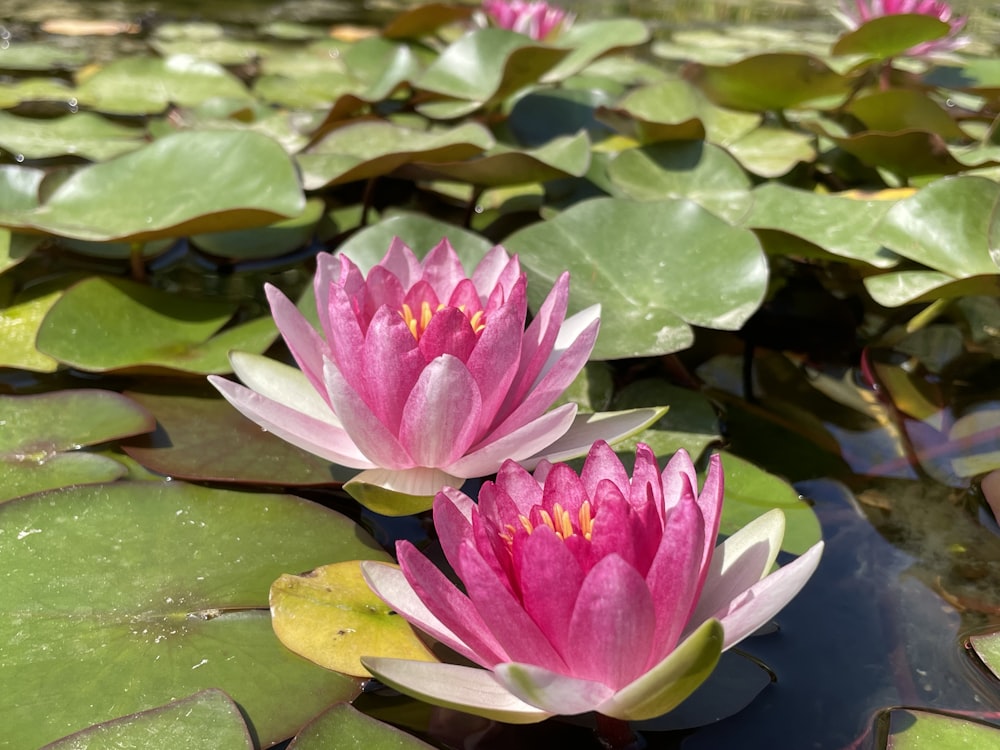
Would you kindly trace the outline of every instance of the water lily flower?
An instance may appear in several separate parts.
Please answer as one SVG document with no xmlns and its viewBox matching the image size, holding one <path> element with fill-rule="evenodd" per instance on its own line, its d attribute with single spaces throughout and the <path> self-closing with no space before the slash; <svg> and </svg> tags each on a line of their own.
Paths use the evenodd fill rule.
<svg viewBox="0 0 1000 750">
<path fill-rule="evenodd" d="M 477 504 L 457 489 L 444 489 L 434 500 L 434 523 L 446 557 L 464 585 L 464 593 L 407 541 L 397 543 L 398 567 L 370 561 L 361 565 L 367 581 L 376 594 L 409 622 L 481 667 L 364 656 L 363 663 L 379 679 L 398 690 L 437 705 L 512 723 L 530 723 L 551 716 L 594 712 L 621 720 L 643 720 L 667 713 L 685 699 L 711 672 L 721 654 L 769 621 L 806 583 L 820 560 L 822 541 L 787 566 L 771 572 L 785 529 L 781 510 L 769 511 L 715 547 L 723 496 L 723 476 L 718 456 L 712 457 L 700 495 L 695 470 L 687 453 L 678 451 L 661 473 L 650 447 L 639 443 L 631 478 L 608 444 L 596 442 L 579 475 L 566 464 L 541 463 L 533 476 L 514 462 L 505 463 L 494 482 L 483 483 Z"/>
<path fill-rule="evenodd" d="M 834 11 L 834 15 L 852 31 L 871 19 L 886 16 L 908 14 L 924 15 L 936 18 L 950 25 L 950 30 L 944 37 L 919 44 L 906 51 L 907 56 L 926 56 L 955 50 L 967 44 L 970 39 L 959 35 L 967 22 L 967 17 L 956 15 L 949 4 L 940 0 L 844 0 L 841 5 L 842 12 Z"/>
<path fill-rule="evenodd" d="M 482 5 L 487 21 L 498 27 L 524 34 L 535 40 L 544 40 L 554 36 L 571 25 L 574 16 L 563 9 L 540 0 L 485 0 Z"/>
<path fill-rule="evenodd" d="M 563 273 L 527 327 L 527 280 L 517 259 L 498 246 L 489 251 L 469 277 L 448 240 L 442 240 L 422 261 L 397 237 L 382 260 L 365 276 L 347 256 L 319 255 L 315 291 L 321 335 L 283 294 L 269 285 L 267 294 L 275 321 L 299 368 L 247 353 L 232 353 L 231 364 L 244 385 L 213 376 L 209 380 L 240 412 L 286 441 L 340 465 L 363 470 L 345 486 L 359 501 L 383 513 L 406 514 L 429 508 L 437 491 L 448 485 L 461 486 L 464 479 L 494 474 L 507 457 L 533 467 L 543 456 L 557 459 L 585 453 L 595 438 L 617 439 L 641 428 L 663 413 L 653 410 L 577 416 L 575 403 L 548 409 L 585 365 L 598 334 L 599 307 L 591 307 L 567 318 L 569 278 Z"/>
</svg>

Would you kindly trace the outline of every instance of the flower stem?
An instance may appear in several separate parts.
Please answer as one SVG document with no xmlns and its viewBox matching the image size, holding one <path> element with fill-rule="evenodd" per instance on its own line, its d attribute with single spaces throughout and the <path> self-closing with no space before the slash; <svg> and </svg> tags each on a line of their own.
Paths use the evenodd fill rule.
<svg viewBox="0 0 1000 750">
<path fill-rule="evenodd" d="M 633 732 L 628 722 L 615 718 L 597 714 L 596 719 L 597 726 L 596 731 L 598 740 L 605 750 L 641 750 L 646 747 L 645 741 Z"/>
</svg>

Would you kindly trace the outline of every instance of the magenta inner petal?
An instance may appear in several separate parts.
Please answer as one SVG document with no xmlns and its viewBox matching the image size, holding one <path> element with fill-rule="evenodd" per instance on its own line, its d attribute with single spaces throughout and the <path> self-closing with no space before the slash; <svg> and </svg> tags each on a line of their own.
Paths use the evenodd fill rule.
<svg viewBox="0 0 1000 750">
<path fill-rule="evenodd" d="M 514 554 L 514 568 L 519 579 L 524 608 L 542 630 L 558 652 L 566 659 L 568 651 L 580 646 L 569 641 L 569 624 L 579 592 L 584 580 L 584 573 L 567 547 L 550 528 L 542 526 L 529 534 L 523 533 L 515 537 Z"/>
<path fill-rule="evenodd" d="M 405 404 L 425 365 L 425 361 L 415 339 L 400 315 L 389 308 L 383 307 L 375 314 L 365 338 L 363 358 L 365 364 L 369 406 L 384 425 L 392 432 L 398 432 Z"/>
</svg>

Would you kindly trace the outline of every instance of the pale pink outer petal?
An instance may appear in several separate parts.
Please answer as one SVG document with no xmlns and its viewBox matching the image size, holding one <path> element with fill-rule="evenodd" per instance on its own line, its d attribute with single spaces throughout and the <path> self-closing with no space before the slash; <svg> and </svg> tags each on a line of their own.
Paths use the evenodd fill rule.
<svg viewBox="0 0 1000 750">
<path fill-rule="evenodd" d="M 410 248 L 397 236 L 393 238 L 385 255 L 377 264 L 383 266 L 399 279 L 404 291 L 410 288 L 420 280 L 423 272 L 420 262 Z"/>
<path fill-rule="evenodd" d="M 724 609 L 712 614 L 720 620 L 725 631 L 724 650 L 734 646 L 768 622 L 796 596 L 809 580 L 819 564 L 824 546 L 822 542 L 818 542 L 797 559 L 764 578 L 734 600 Z"/>
<path fill-rule="evenodd" d="M 463 483 L 460 479 L 438 469 L 430 467 L 417 467 L 395 470 L 377 467 L 363 471 L 355 476 L 344 485 L 346 489 L 352 484 L 368 484 L 377 486 L 392 492 L 426 498 L 431 498 L 444 487 Z"/>
<path fill-rule="evenodd" d="M 691 616 L 693 627 L 711 617 L 765 576 L 772 566 L 780 547 L 785 527 L 785 518 L 781 509 L 772 509 L 755 519 L 728 538 L 714 550 L 697 606 Z"/>
<path fill-rule="evenodd" d="M 459 490 L 448 486 L 436 494 L 433 506 L 433 522 L 438 539 L 446 558 L 454 570 L 459 563 L 458 551 L 464 540 L 473 538 L 472 514 L 475 510 L 476 504 Z"/>
<path fill-rule="evenodd" d="M 418 349 L 416 340 L 398 312 L 384 307 L 375 312 L 364 340 L 363 352 L 368 398 L 366 402 L 389 431 L 398 433 L 405 404 L 426 363 L 423 355 Z"/>
<path fill-rule="evenodd" d="M 328 318 L 329 300 L 329 291 L 332 284 L 336 283 L 341 273 L 342 262 L 339 256 L 334 256 L 328 253 L 320 253 L 316 256 L 317 264 L 317 270 L 314 279 L 314 293 L 316 301 L 318 316 L 324 335 L 329 341 L 329 326 L 330 322 Z"/>
<path fill-rule="evenodd" d="M 510 662 L 497 665 L 494 670 L 495 678 L 510 692 L 528 704 L 557 715 L 572 715 L 592 711 L 610 698 L 614 692 L 610 687 L 601 683 L 557 673 L 532 664 Z"/>
<path fill-rule="evenodd" d="M 667 410 L 665 406 L 661 408 L 642 408 L 616 412 L 588 413 L 577 415 L 571 426 L 558 438 L 529 457 L 516 459 L 527 469 L 533 469 L 542 461 L 559 462 L 585 455 L 596 440 L 605 440 L 612 444 L 639 432 L 660 419 Z"/>
<path fill-rule="evenodd" d="M 498 440 L 489 437 L 476 446 L 465 455 L 443 469 L 459 477 L 482 477 L 496 472 L 505 459 L 520 461 L 541 451 L 555 442 L 571 427 L 576 413 L 577 405 L 571 403 L 560 406 Z"/>
<path fill-rule="evenodd" d="M 389 469 L 404 469 L 413 467 L 414 463 L 398 440 L 370 409 L 359 394 L 351 387 L 335 364 L 327 360 L 324 369 L 324 377 L 331 402 L 346 431 L 360 450 L 374 466 Z"/>
<path fill-rule="evenodd" d="M 326 422 L 337 427 L 343 427 L 322 394 L 318 393 L 302 371 L 281 362 L 260 355 L 244 352 L 232 351 L 229 357 L 234 373 L 238 376 L 245 386 L 267 398 L 304 414 Z"/>
<path fill-rule="evenodd" d="M 568 641 L 577 646 L 566 655 L 570 674 L 580 678 L 599 682 L 615 689 L 623 687 L 641 675 L 649 660 L 656 627 L 656 616 L 652 596 L 642 576 L 618 554 L 611 554 L 600 560 L 588 573 L 582 585 L 570 619 Z"/>
<path fill-rule="evenodd" d="M 245 387 L 216 376 L 209 376 L 209 380 L 231 404 L 242 414 L 285 441 L 327 460 L 350 468 L 365 469 L 371 468 L 375 465 L 364 456 L 343 429 L 330 423 L 303 413 L 268 398 Z M 303 383 L 307 385 L 303 376 Z"/>
<path fill-rule="evenodd" d="M 334 285 L 330 290 L 327 314 L 329 321 L 326 331 L 330 354 L 327 359 L 334 363 L 342 376 L 359 395 L 367 396 L 367 383 L 363 366 L 364 334 L 354 313 L 352 300 L 341 287 Z M 324 320 L 324 310 L 319 314 Z"/>
<path fill-rule="evenodd" d="M 290 300 L 279 290 L 270 284 L 265 284 L 265 291 L 274 320 L 289 350 L 315 390 L 321 394 L 326 393 L 322 375 L 323 365 L 323 354 L 328 351 L 327 344 L 319 334 Z"/>
<path fill-rule="evenodd" d="M 507 723 L 518 724 L 539 722 L 553 715 L 520 700 L 499 683 L 491 671 L 455 665 L 385 658 L 362 657 L 362 662 L 368 670 L 387 685 L 431 704 L 453 709 Z"/>
<path fill-rule="evenodd" d="M 492 292 L 498 286 L 507 294 L 514 284 L 521 274 L 519 262 L 516 257 L 511 257 L 502 246 L 498 245 L 490 249 L 477 265 L 470 277 L 477 290 L 484 305 Z"/>
<path fill-rule="evenodd" d="M 479 426 L 482 403 L 477 385 L 463 362 L 452 355 L 441 355 L 429 363 L 420 374 L 404 406 L 399 432 L 399 442 L 414 463 L 419 465 L 439 467 L 453 473 L 449 467 L 465 453 L 475 438 Z"/>
</svg>

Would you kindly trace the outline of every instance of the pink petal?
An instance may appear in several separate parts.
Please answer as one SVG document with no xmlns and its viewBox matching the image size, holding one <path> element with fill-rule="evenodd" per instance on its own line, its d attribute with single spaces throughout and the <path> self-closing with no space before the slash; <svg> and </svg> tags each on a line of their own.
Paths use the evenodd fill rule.
<svg viewBox="0 0 1000 750">
<path fill-rule="evenodd" d="M 520 585 L 524 607 L 536 624 L 541 628 L 548 640 L 565 659 L 570 660 L 569 652 L 582 646 L 579 642 L 574 642 L 569 638 L 570 621 L 579 592 L 584 580 L 584 573 L 562 540 L 546 525 L 529 534 L 524 534 L 515 538 L 514 553 L 514 566 L 519 575 Z"/>
<path fill-rule="evenodd" d="M 657 513 L 662 523 L 666 516 L 663 489 L 656 457 L 652 450 L 645 443 L 639 443 L 636 448 L 636 454 L 631 479 L 630 502 L 635 506 L 651 498 Z"/>
<path fill-rule="evenodd" d="M 628 684 L 642 673 L 649 659 L 656 622 L 653 600 L 643 578 L 618 555 L 610 555 L 599 562 L 590 570 L 583 584 L 571 618 L 569 636 L 570 642 L 581 645 L 567 655 L 571 674 L 577 677 L 602 683 L 616 690 Z"/>
<path fill-rule="evenodd" d="M 425 366 L 425 359 L 408 327 L 400 315 L 383 306 L 373 317 L 364 341 L 363 359 L 369 396 L 368 402 L 376 416 L 392 432 L 399 432 L 404 406 Z"/>
<path fill-rule="evenodd" d="M 375 465 L 360 451 L 345 430 L 320 419 L 304 414 L 230 381 L 216 376 L 209 376 L 209 380 L 232 405 L 245 416 L 285 441 L 332 462 L 352 468 L 363 469 L 371 468 Z"/>
<path fill-rule="evenodd" d="M 473 272 L 471 278 L 483 301 L 487 300 L 494 288 L 500 288 L 507 295 L 521 274 L 519 262 L 516 257 L 511 258 L 502 246 L 496 245 L 479 262 Z"/>
<path fill-rule="evenodd" d="M 270 284 L 265 284 L 265 290 L 274 320 L 285 342 L 300 368 L 318 393 L 325 394 L 325 386 L 322 378 L 323 354 L 328 352 L 328 346 L 321 336 L 282 292 Z"/>
<path fill-rule="evenodd" d="M 437 619 L 458 639 L 457 643 L 441 641 L 483 666 L 489 668 L 500 662 L 509 660 L 505 650 L 468 597 L 462 594 L 438 568 L 431 563 L 408 542 L 402 541 L 397 543 L 396 553 L 402 572 L 416 596 Z M 410 621 L 410 612 L 397 610 Z M 413 620 L 414 624 L 423 629 L 423 624 Z M 386 601 L 395 608 L 395 602 Z"/>
<path fill-rule="evenodd" d="M 659 547 L 646 575 L 646 582 L 653 598 L 657 621 L 655 638 L 650 653 L 650 661 L 646 666 L 650 668 L 660 661 L 676 646 L 685 630 L 693 609 L 697 603 L 698 581 L 696 573 L 703 547 L 704 531 L 703 517 L 693 497 L 679 501 L 670 512 Z"/>
<path fill-rule="evenodd" d="M 471 375 L 461 361 L 451 355 L 442 355 L 428 364 L 421 373 L 404 407 L 399 433 L 399 440 L 413 461 L 419 465 L 439 467 L 453 473 L 448 466 L 464 454 L 476 436 L 481 410 L 481 401 L 478 389 Z"/>
<path fill-rule="evenodd" d="M 485 326 L 474 349 L 466 360 L 470 372 L 476 381 L 483 398 L 483 429 L 488 429 L 494 425 L 497 412 L 506 397 L 517 371 L 527 307 L 524 284 L 519 284 L 511 300 L 492 313 L 486 320 Z"/>
<path fill-rule="evenodd" d="M 662 491 L 664 497 L 665 511 L 671 510 L 674 505 L 698 487 L 698 480 L 696 472 L 690 457 L 686 450 L 680 449 L 672 456 L 663 470 L 661 476 Z M 713 536 L 708 543 L 714 546 L 715 541 Z"/>
<path fill-rule="evenodd" d="M 327 390 L 335 411 L 357 447 L 375 466 L 390 469 L 403 469 L 413 467 L 415 463 L 392 432 L 382 423 L 357 392 L 349 384 L 336 366 L 328 360 L 325 364 L 324 375 L 327 385 Z"/>
<path fill-rule="evenodd" d="M 465 363 L 478 343 L 478 338 L 473 329 L 467 316 L 455 307 L 446 307 L 433 314 L 428 325 L 419 341 L 419 347 L 426 363 L 446 353 Z"/>
<path fill-rule="evenodd" d="M 447 306 L 458 308 L 470 317 L 474 314 L 483 310 L 483 306 L 477 289 L 472 281 L 468 278 L 460 280 L 453 290 L 450 297 L 444 301 Z"/>
<path fill-rule="evenodd" d="M 611 480 L 603 480 L 598 486 L 594 494 L 595 508 L 591 546 L 591 565 L 612 554 L 617 554 L 642 575 L 646 570 L 638 570 L 639 563 L 636 547 L 637 542 L 641 542 L 641 537 L 637 538 L 631 523 L 631 506 L 618 487 Z"/>
<path fill-rule="evenodd" d="M 577 405 L 570 403 L 559 407 L 541 416 L 498 440 L 494 439 L 492 435 L 488 436 L 464 456 L 448 466 L 442 468 L 457 476 L 470 477 L 482 477 L 496 472 L 501 463 L 507 459 L 519 461 L 537 453 L 550 445 L 569 429 L 575 416 Z"/>
<path fill-rule="evenodd" d="M 366 305 L 365 314 L 369 321 L 382 306 L 387 307 L 398 315 L 400 314 L 406 291 L 399 279 L 388 269 L 380 265 L 376 265 L 368 272 L 366 284 Z"/>
<path fill-rule="evenodd" d="M 364 377 L 363 366 L 364 334 L 354 313 L 353 301 L 341 287 L 334 285 L 329 292 L 327 316 L 320 310 L 320 318 L 329 317 L 326 333 L 332 360 L 346 381 L 351 384 L 351 388 L 363 396 L 367 396 L 367 384 Z"/>
<path fill-rule="evenodd" d="M 466 273 L 458 257 L 446 237 L 424 257 L 422 264 L 423 270 L 422 279 L 431 285 L 440 301 L 450 299 L 452 291 L 461 280 L 467 278 Z"/>
<path fill-rule="evenodd" d="M 446 488 L 436 494 L 433 506 L 433 521 L 435 530 L 446 558 L 454 570 L 459 563 L 458 549 L 465 540 L 472 537 L 473 531 L 471 518 L 475 508 L 475 503 L 460 491 L 453 488 Z"/>
<path fill-rule="evenodd" d="M 538 479 L 513 460 L 506 460 L 497 473 L 496 485 L 504 490 L 507 495 L 517 505 L 517 514 L 527 516 L 533 506 L 541 504 L 543 493 L 543 485 L 539 483 Z M 501 516 L 505 523 L 514 523 L 516 519 Z"/>
<path fill-rule="evenodd" d="M 540 629 L 485 562 L 472 542 L 467 542 L 459 551 L 463 580 L 470 598 L 488 630 L 508 655 L 504 661 L 524 661 L 557 671 L 567 672 L 566 664 Z"/>
<path fill-rule="evenodd" d="M 577 472 L 566 464 L 556 464 L 546 477 L 543 492 L 542 506 L 550 511 L 557 502 L 569 513 L 572 519 L 576 520 L 580 510 L 584 503 L 589 502 L 590 498 Z"/>
<path fill-rule="evenodd" d="M 722 505 L 724 496 L 724 477 L 721 464 L 721 460 L 718 454 L 713 454 L 710 460 L 705 482 L 701 492 L 698 497 L 698 503 L 704 520 L 705 534 L 698 591 L 700 591 L 706 579 L 721 520 Z M 697 482 L 693 485 L 697 489 Z"/>
<path fill-rule="evenodd" d="M 404 290 L 408 290 L 422 277 L 422 269 L 419 261 L 411 249 L 398 237 L 394 237 L 387 252 L 378 265 L 383 267 L 398 278 Z"/>
<path fill-rule="evenodd" d="M 582 482 L 588 495 L 592 497 L 596 494 L 597 485 L 603 480 L 608 480 L 614 483 L 627 497 L 630 493 L 631 481 L 621 461 L 607 442 L 600 440 L 593 444 L 584 463 L 580 476 Z"/>
<path fill-rule="evenodd" d="M 582 456 L 588 452 L 595 440 L 604 439 L 611 443 L 630 437 L 660 419 L 667 410 L 663 408 L 641 408 L 615 412 L 584 413 L 577 415 L 572 425 L 562 436 L 531 457 L 518 459 L 523 466 L 530 469 L 535 467 L 535 477 L 539 478 L 544 462 L 564 461 Z"/>
</svg>

